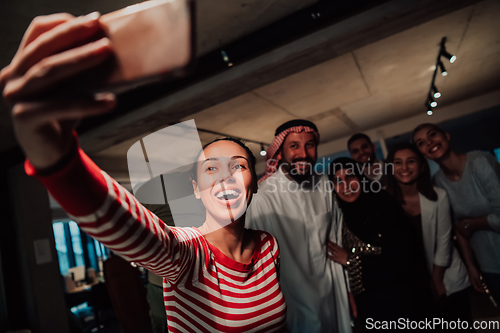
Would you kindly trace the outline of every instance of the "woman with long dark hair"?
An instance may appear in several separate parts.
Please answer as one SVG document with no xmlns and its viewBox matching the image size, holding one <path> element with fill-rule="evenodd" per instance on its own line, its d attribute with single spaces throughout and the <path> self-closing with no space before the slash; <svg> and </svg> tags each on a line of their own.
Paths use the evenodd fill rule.
<svg viewBox="0 0 500 333">
<path fill-rule="evenodd" d="M 411 226 L 399 203 L 385 191 L 375 192 L 371 190 L 370 183 L 360 172 L 356 162 L 349 158 L 339 158 L 332 162 L 329 169 L 329 176 L 332 181 L 335 195 L 343 214 L 342 246 L 329 242 L 328 247 L 329 258 L 345 266 L 349 273 L 351 291 L 354 296 L 358 315 L 364 328 L 370 330 L 370 321 L 396 321 L 400 318 L 423 319 L 428 309 L 428 298 L 430 294 L 423 255 Z"/>
<path fill-rule="evenodd" d="M 454 224 L 458 241 L 469 273 L 469 280 L 477 291 L 485 291 L 476 264 L 476 260 L 479 265 L 485 282 L 496 301 L 500 301 L 500 165 L 492 155 L 478 151 L 472 151 L 466 154 L 460 154 L 454 151 L 450 142 L 450 135 L 437 126 L 429 123 L 420 125 L 413 130 L 412 137 L 413 141 L 423 155 L 428 159 L 434 160 L 440 168 L 434 177 L 436 186 L 444 189 L 447 193 L 454 216 Z"/>
<path fill-rule="evenodd" d="M 441 315 L 448 320 L 464 320 L 471 321 L 470 305 L 468 293 L 469 282 L 466 269 L 455 247 L 451 242 L 451 232 L 452 226 L 448 199 L 445 190 L 433 186 L 429 166 L 425 158 L 414 144 L 408 143 L 400 143 L 389 151 L 386 162 L 393 165 L 393 173 L 388 175 L 386 189 L 401 204 L 423 244 L 427 266 L 432 277 L 432 284 L 435 297 L 441 300 L 442 311 Z"/>
</svg>

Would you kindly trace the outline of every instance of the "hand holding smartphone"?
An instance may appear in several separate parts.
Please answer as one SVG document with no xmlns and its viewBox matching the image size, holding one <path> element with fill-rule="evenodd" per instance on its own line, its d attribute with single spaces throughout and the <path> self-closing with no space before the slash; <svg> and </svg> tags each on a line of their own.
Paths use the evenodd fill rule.
<svg viewBox="0 0 500 333">
<path fill-rule="evenodd" d="M 1 72 L 0 81 L 5 86 L 4 97 L 10 101 L 44 98 L 64 95 L 69 96 L 81 93 L 109 91 L 117 93 L 142 85 L 187 73 L 194 54 L 194 23 L 193 19 L 194 5 L 193 0 L 152 0 L 128 7 L 99 17 L 98 12 L 77 18 L 65 17 L 69 14 L 57 14 L 36 18 L 29 27 L 18 52 L 9 66 Z M 64 19 L 55 17 L 64 15 Z"/>
<path fill-rule="evenodd" d="M 140 84 L 160 80 L 173 75 L 177 76 L 184 72 L 194 56 L 193 27 L 193 2 L 186 0 L 156 0 L 142 3 L 125 8 L 103 16 L 99 20 L 106 35 L 110 40 L 116 56 L 116 67 L 107 80 L 105 85 L 118 86 L 133 82 Z"/>
<path fill-rule="evenodd" d="M 19 144 L 34 167 L 41 170 L 51 169 L 66 158 L 75 146 L 72 132 L 76 124 L 83 118 L 110 112 L 116 105 L 115 94 L 94 94 L 98 92 L 119 92 L 141 84 L 164 79 L 172 75 L 177 76 L 188 69 L 194 54 L 193 41 L 193 2 L 189 0 L 154 0 L 126 8 L 100 17 L 99 12 L 76 18 L 68 14 L 55 14 L 35 18 L 27 29 L 19 48 L 11 63 L 0 72 L 0 85 L 3 89 L 3 96 L 12 107 L 12 121 Z"/>
</svg>

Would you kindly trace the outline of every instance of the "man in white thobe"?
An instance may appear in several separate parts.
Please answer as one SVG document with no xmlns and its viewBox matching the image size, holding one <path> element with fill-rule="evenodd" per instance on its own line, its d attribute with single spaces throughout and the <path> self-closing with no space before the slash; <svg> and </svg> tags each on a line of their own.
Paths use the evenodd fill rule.
<svg viewBox="0 0 500 333">
<path fill-rule="evenodd" d="M 294 120 L 284 124 L 277 129 L 275 138 L 268 151 L 266 174 L 261 179 L 258 192 L 254 197 L 247 213 L 247 226 L 253 229 L 268 231 L 277 238 L 280 250 L 280 282 L 287 306 L 287 329 L 292 332 L 336 332 L 347 333 L 351 332 L 351 322 L 347 294 L 347 281 L 345 277 L 343 267 L 327 258 L 327 240 L 341 245 L 341 215 L 339 209 L 332 206 L 332 190 L 327 176 L 315 174 L 312 169 L 317 157 L 316 148 L 320 138 L 316 127 L 312 122 L 303 120 Z"/>
</svg>

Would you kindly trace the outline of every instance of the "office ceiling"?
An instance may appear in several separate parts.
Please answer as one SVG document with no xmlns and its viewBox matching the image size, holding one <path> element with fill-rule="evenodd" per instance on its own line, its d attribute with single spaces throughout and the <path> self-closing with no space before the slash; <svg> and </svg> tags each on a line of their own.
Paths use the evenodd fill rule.
<svg viewBox="0 0 500 333">
<path fill-rule="evenodd" d="M 476 96 L 500 87 L 500 1 L 483 1 L 409 29 L 258 88 L 185 118 L 194 118 L 199 127 L 259 141 L 271 142 L 275 128 L 282 122 L 295 118 L 305 118 L 316 122 L 322 135 L 322 141 L 328 141 L 427 111 L 424 105 L 432 76 L 441 38 L 447 36 L 446 49 L 458 59 L 453 65 L 443 58 L 449 76 L 437 75 L 436 84 L 442 95 L 438 105 L 450 105 L 468 97 Z"/>
<path fill-rule="evenodd" d="M 293 118 L 310 119 L 318 125 L 322 138 L 319 152 L 324 155 L 344 149 L 347 136 L 359 131 L 384 135 L 397 135 L 410 130 L 416 121 L 441 121 L 500 104 L 500 2 L 494 0 L 441 2 L 440 13 L 432 12 L 431 1 L 389 1 L 385 4 L 346 20 L 297 42 L 284 46 L 283 50 L 294 50 L 311 42 L 310 62 L 305 66 L 307 51 L 301 51 L 302 59 L 295 71 L 289 65 L 281 76 L 274 73 L 272 67 L 282 66 L 279 50 L 244 64 L 238 64 L 227 72 L 164 99 L 104 126 L 82 137 L 83 145 L 103 168 L 123 182 L 127 183 L 125 154 L 129 147 L 141 137 L 173 122 L 194 118 L 198 127 L 256 141 L 271 142 L 275 128 L 282 123 Z M 200 52 L 206 52 L 232 41 L 315 2 L 286 0 L 266 1 L 218 1 L 222 5 L 214 6 L 212 1 L 198 1 L 198 44 Z M 30 17 L 42 13 L 36 10 L 43 7 L 45 12 L 65 10 L 79 14 L 98 8 L 120 8 L 126 1 L 89 1 L 83 5 L 75 1 L 57 1 L 58 6 L 42 7 L 43 1 L 6 1 L 22 19 L 9 18 L 9 24 L 2 21 L 6 16 L 2 10 L 0 25 L 12 25 L 12 38 L 0 37 L 1 52 L 0 59 L 2 65 L 8 62 L 20 36 Z M 425 117 L 425 102 L 442 36 L 448 37 L 447 50 L 458 58 L 454 64 L 445 63 L 449 76 L 437 76 L 436 85 L 443 94 L 434 118 Z M 208 86 L 215 86 L 223 81 L 229 83 L 221 88 L 227 90 L 227 95 L 204 97 L 209 102 L 196 104 L 189 112 L 171 102 L 194 95 Z M 4 108 L 1 117 L 0 151 L 13 147 L 14 143 Z M 258 65 L 267 61 L 272 65 L 267 72 L 258 72 Z M 199 133 L 202 143 L 214 139 L 213 134 Z M 323 54 L 329 53 L 317 62 L 311 61 L 318 53 L 318 49 L 324 50 Z M 19 2 L 31 6 L 29 10 L 21 12 Z M 247 87 L 240 87 L 243 78 L 249 78 Z M 271 81 L 264 79 L 263 73 L 274 75 Z M 250 145 L 257 155 L 260 149 L 259 145 Z M 2 45 L 10 45 L 11 49 L 5 50 Z M 370 21 L 370 17 L 377 17 L 378 21 Z M 458 8 L 451 5 L 461 3 Z"/>
<path fill-rule="evenodd" d="M 196 0 L 196 26 L 197 54 L 201 55 L 234 41 L 300 9 L 317 2 L 316 0 Z M 140 2 L 136 0 L 89 0 L 85 1 L 73 0 L 1 0 L 0 5 L 0 50 L 0 69 L 8 64 L 16 51 L 24 32 L 33 18 L 39 15 L 46 15 L 58 12 L 67 12 L 77 16 L 86 14 L 95 11 L 99 11 L 103 14 Z M 0 152 L 13 148 L 16 144 L 6 106 L 0 102 Z"/>
</svg>

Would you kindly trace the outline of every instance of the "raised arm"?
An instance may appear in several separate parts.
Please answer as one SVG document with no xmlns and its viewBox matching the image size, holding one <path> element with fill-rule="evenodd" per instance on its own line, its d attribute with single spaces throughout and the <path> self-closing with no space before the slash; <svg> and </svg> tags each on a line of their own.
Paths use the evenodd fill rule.
<svg viewBox="0 0 500 333">
<path fill-rule="evenodd" d="M 473 251 L 468 240 L 463 237 L 460 233 L 456 232 L 457 239 L 467 270 L 470 282 L 475 289 L 480 292 L 485 292 L 485 285 L 481 282 L 479 270 L 477 267 L 474 256 Z"/>
<path fill-rule="evenodd" d="M 85 96 L 76 92 L 71 96 L 48 97 L 51 88 L 67 79 L 102 63 L 112 55 L 112 49 L 107 38 L 79 46 L 100 30 L 99 15 L 95 13 L 83 17 L 73 18 L 68 14 L 57 14 L 35 18 L 30 25 L 12 62 L 0 72 L 0 83 L 3 87 L 4 98 L 12 107 L 12 117 L 14 128 L 19 144 L 34 167 L 38 169 L 51 169 L 68 154 L 73 144 L 72 133 L 74 124 L 85 117 L 101 114 L 112 110 L 116 105 L 115 97 L 110 94 L 98 96 Z"/>
<path fill-rule="evenodd" d="M 20 47 L 11 64 L 1 71 L 0 80 L 5 98 L 12 106 L 12 118 L 17 138 L 27 157 L 26 168 L 27 173 L 36 176 L 62 206 L 87 233 L 128 260 L 137 262 L 152 271 L 174 282 L 188 267 L 199 247 L 195 231 L 169 228 L 154 215 L 146 209 L 129 193 L 97 167 L 79 148 L 73 129 L 75 123 L 85 117 L 109 111 L 116 105 L 114 96 L 109 94 L 100 97 L 77 95 L 48 99 L 44 93 L 64 80 L 101 63 L 113 53 L 107 38 L 75 47 L 100 30 L 97 13 L 76 19 L 67 14 L 57 14 L 35 19 L 27 30 Z"/>
<path fill-rule="evenodd" d="M 127 260 L 135 262 L 172 282 L 176 282 L 180 275 L 188 269 L 195 258 L 197 251 L 203 252 L 197 239 L 198 235 L 193 229 L 170 228 L 144 207 L 125 189 L 95 165 L 83 151 L 75 148 L 66 165 L 60 170 L 47 174 L 37 171 L 28 160 L 24 166 L 28 174 L 35 176 L 40 180 L 53 196 L 86 233 L 103 243 L 106 247 L 119 254 Z"/>
</svg>

